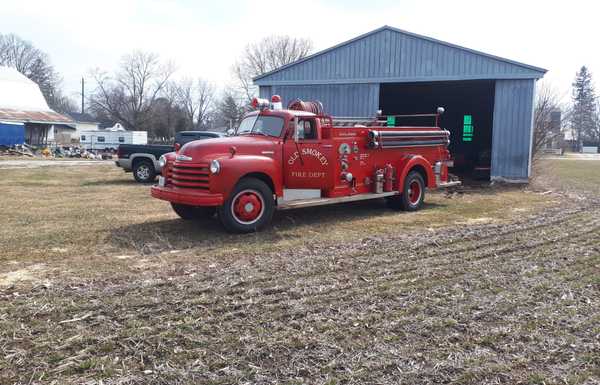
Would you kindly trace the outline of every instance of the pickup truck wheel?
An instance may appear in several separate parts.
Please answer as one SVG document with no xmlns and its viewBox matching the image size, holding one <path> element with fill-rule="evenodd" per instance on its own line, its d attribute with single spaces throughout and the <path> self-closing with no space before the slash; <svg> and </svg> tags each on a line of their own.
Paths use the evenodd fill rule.
<svg viewBox="0 0 600 385">
<path fill-rule="evenodd" d="M 271 221 L 275 207 L 272 190 L 262 181 L 255 178 L 243 178 L 236 186 L 224 204 L 218 208 L 218 216 L 224 227 L 229 231 L 239 233 L 247 233 L 256 231 L 264 227 Z"/>
<path fill-rule="evenodd" d="M 156 173 L 153 162 L 149 160 L 142 160 L 135 162 L 133 169 L 133 174 L 136 181 L 140 183 L 152 183 L 156 177 Z"/>
<path fill-rule="evenodd" d="M 407 175 L 404 181 L 403 189 L 400 195 L 388 198 L 387 202 L 388 206 L 396 210 L 413 211 L 419 210 L 423 204 L 425 193 L 425 184 L 423 178 L 419 172 L 413 171 Z"/>
<path fill-rule="evenodd" d="M 215 207 L 198 207 L 180 204 L 171 203 L 172 208 L 179 217 L 185 220 L 203 219 L 212 217 L 215 213 L 216 209 Z"/>
</svg>

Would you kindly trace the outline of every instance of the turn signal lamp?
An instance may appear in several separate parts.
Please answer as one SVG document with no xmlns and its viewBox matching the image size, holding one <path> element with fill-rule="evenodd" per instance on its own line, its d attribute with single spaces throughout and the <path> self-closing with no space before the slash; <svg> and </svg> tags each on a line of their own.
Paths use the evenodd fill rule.
<svg viewBox="0 0 600 385">
<path fill-rule="evenodd" d="M 269 102 L 267 99 L 257 98 L 256 97 L 252 99 L 251 106 L 255 109 L 264 109 L 269 107 Z"/>
</svg>

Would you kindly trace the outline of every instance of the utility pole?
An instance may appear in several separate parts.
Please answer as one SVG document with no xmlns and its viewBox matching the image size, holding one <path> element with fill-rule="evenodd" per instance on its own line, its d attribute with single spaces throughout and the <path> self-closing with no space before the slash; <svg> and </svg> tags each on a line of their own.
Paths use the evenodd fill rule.
<svg viewBox="0 0 600 385">
<path fill-rule="evenodd" d="M 85 112 L 84 99 L 85 101 L 85 81 L 83 77 L 81 79 L 81 113 L 84 114 Z"/>
</svg>

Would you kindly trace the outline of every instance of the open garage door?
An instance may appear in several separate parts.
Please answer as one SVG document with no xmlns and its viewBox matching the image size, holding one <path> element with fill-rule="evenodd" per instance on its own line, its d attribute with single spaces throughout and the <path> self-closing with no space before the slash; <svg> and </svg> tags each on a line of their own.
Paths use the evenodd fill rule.
<svg viewBox="0 0 600 385">
<path fill-rule="evenodd" d="M 396 115 L 435 112 L 438 106 L 444 107 L 446 111 L 441 120 L 441 127 L 447 129 L 451 132 L 451 143 L 449 148 L 455 160 L 455 167 L 453 171 L 464 178 L 489 179 L 490 173 L 495 81 L 452 81 L 450 82 L 411 83 L 384 83 L 380 85 L 380 108 L 384 115 Z M 433 121 L 412 118 L 405 120 L 397 120 L 396 125 L 432 125 Z"/>
</svg>

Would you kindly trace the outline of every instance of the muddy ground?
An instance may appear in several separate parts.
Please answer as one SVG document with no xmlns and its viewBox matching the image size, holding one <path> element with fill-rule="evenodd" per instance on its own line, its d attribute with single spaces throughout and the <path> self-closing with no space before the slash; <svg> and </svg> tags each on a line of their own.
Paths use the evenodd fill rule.
<svg viewBox="0 0 600 385">
<path fill-rule="evenodd" d="M 593 199 L 566 199 L 569 203 L 504 224 L 456 226 L 410 235 L 378 236 L 372 233 L 355 242 L 324 247 L 317 244 L 283 252 L 232 259 L 208 259 L 129 279 L 101 279 L 40 284 L 24 292 L 15 287 L 0 291 L 0 383 L 179 384 L 310 384 L 421 383 L 591 384 L 600 382 L 600 203 Z"/>
<path fill-rule="evenodd" d="M 0 384 L 507 384 L 600 384 L 600 169 L 587 161 L 549 161 L 539 184 L 521 188 L 489 187 L 429 196 L 423 212 L 393 213 L 377 202 L 286 214 L 264 233 L 241 236 L 224 235 L 214 220 L 190 225 L 176 218 L 165 205 L 148 199 L 146 187 L 133 183 L 130 176 L 106 166 L 0 170 L 4 179 L 0 234 Z"/>
</svg>

